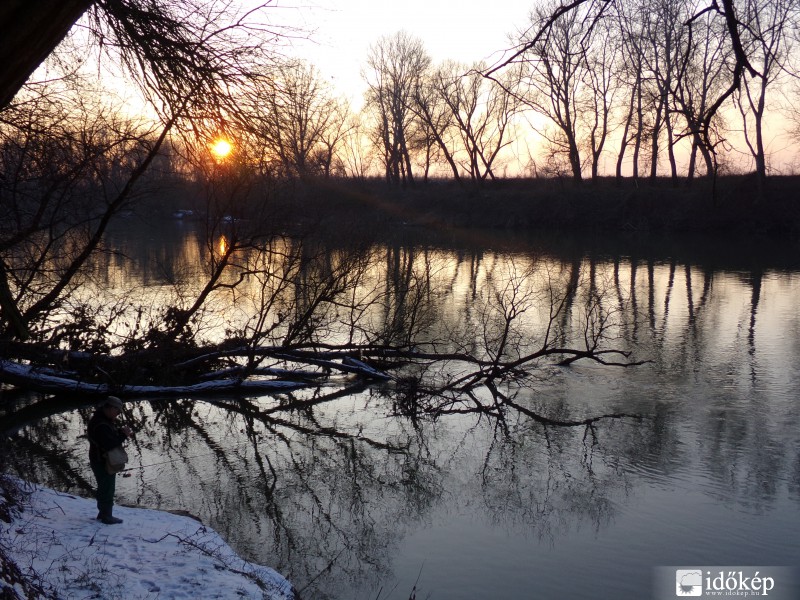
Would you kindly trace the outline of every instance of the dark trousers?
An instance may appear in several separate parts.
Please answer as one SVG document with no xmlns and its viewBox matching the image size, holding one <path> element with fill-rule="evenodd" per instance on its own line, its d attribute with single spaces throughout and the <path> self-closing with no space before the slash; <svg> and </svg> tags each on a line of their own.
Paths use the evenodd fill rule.
<svg viewBox="0 0 800 600">
<path fill-rule="evenodd" d="M 116 479 L 116 474 L 109 474 L 106 470 L 104 464 L 100 463 L 90 462 L 90 465 L 95 477 L 97 484 L 96 497 L 98 510 L 100 515 L 111 516 L 112 514 L 114 500 Z"/>
</svg>

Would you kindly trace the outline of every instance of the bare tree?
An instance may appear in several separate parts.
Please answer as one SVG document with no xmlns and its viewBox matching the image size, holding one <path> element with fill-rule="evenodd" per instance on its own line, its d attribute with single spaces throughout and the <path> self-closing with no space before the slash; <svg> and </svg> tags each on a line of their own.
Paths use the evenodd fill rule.
<svg viewBox="0 0 800 600">
<path fill-rule="evenodd" d="M 414 95 L 413 110 L 423 125 L 423 130 L 431 146 L 438 148 L 439 155 L 447 164 L 454 179 L 458 182 L 462 183 L 461 174 L 454 158 L 455 148 L 455 141 L 453 137 L 453 114 L 441 95 L 438 82 L 447 77 L 441 74 L 441 69 L 446 69 L 446 63 L 429 73 L 419 83 Z"/>
<path fill-rule="evenodd" d="M 346 170 L 342 147 L 350 133 L 354 123 L 349 102 L 341 98 L 333 98 L 331 106 L 331 112 L 328 125 L 322 133 L 319 146 L 315 153 L 315 161 L 320 167 L 325 178 L 335 175 L 344 175 Z"/>
<path fill-rule="evenodd" d="M 698 136 L 706 148 L 716 148 L 713 139 L 713 121 L 722 107 L 740 87 L 745 73 L 754 76 L 758 73 L 753 67 L 742 40 L 742 31 L 747 27 L 740 19 L 733 0 L 714 0 L 707 5 L 694 8 L 694 13 L 688 14 L 685 23 L 690 33 L 695 22 L 707 16 L 723 24 L 727 43 L 733 56 L 724 83 L 708 100 L 707 108 L 698 121 Z M 542 45 L 552 44 L 552 40 L 562 38 L 565 19 L 579 22 L 586 31 L 594 30 L 597 24 L 615 3 L 611 0 L 574 0 L 570 3 L 553 6 L 536 20 L 533 27 L 507 57 L 487 72 L 487 76 L 491 77 L 500 70 L 520 61 L 528 53 L 543 53 Z M 565 150 L 570 151 L 568 136 L 565 140 Z M 584 33 L 578 39 L 584 40 L 588 34 Z"/>
<path fill-rule="evenodd" d="M 708 173 L 714 173 L 712 153 L 720 138 L 715 133 L 716 120 L 710 120 L 708 126 L 704 125 L 710 105 L 709 98 L 727 84 L 723 76 L 731 68 L 725 52 L 729 49 L 724 24 L 707 12 L 693 17 L 691 5 L 681 0 L 650 0 L 642 3 L 617 5 L 617 21 L 622 29 L 625 50 L 639 67 L 628 77 L 632 84 L 622 148 L 627 142 L 631 124 L 638 122 L 637 142 L 646 131 L 649 136 L 650 182 L 657 177 L 661 155 L 666 154 L 671 180 L 677 184 L 678 170 L 675 147 L 682 139 L 690 138 L 692 148 L 689 165 L 689 180 L 694 176 L 697 151 L 701 152 L 706 162 Z M 634 175 L 638 176 L 638 145 L 634 153 Z M 618 176 L 621 171 L 621 158 L 618 158 Z"/>
<path fill-rule="evenodd" d="M 618 79 L 628 93 L 627 107 L 622 117 L 622 130 L 614 175 L 619 183 L 622 177 L 622 167 L 628 147 L 633 144 L 632 173 L 633 179 L 638 179 L 640 150 L 644 128 L 643 89 L 645 72 L 643 40 L 644 36 L 641 30 L 641 21 L 638 17 L 638 11 L 634 2 L 626 2 L 619 0 L 615 5 L 614 17 L 617 23 L 615 28 L 619 35 L 621 44 L 620 57 L 622 64 L 618 71 Z"/>
<path fill-rule="evenodd" d="M 391 36 L 381 38 L 370 48 L 367 59 L 368 70 L 363 74 L 368 84 L 367 104 L 374 112 L 376 120 L 376 141 L 382 152 L 386 178 L 389 183 L 406 185 L 414 182 L 411 153 L 411 141 L 415 134 L 416 117 L 411 108 L 415 93 L 419 89 L 420 79 L 431 63 L 421 41 L 404 32 L 399 32 Z"/>
<path fill-rule="evenodd" d="M 148 131 L 132 128 L 113 115 L 111 106 L 90 107 L 85 99 L 89 91 L 74 90 L 67 107 L 42 101 L 65 87 L 66 79 L 33 85 L 5 115 L 7 140 L 22 134 L 28 145 L 22 153 L 7 156 L 13 176 L 3 182 L 14 199 L 22 192 L 17 183 L 32 173 L 43 183 L 25 190 L 25 198 L 10 204 L 9 222 L 19 227 L 4 231 L 4 266 L 0 270 L 0 316 L 4 336 L 29 337 L 31 325 L 64 299 L 90 257 L 96 253 L 108 224 L 133 196 L 134 190 L 169 135 L 179 131 L 204 145 L 208 135 L 242 116 L 231 92 L 245 89 L 253 79 L 255 61 L 269 61 L 265 48 L 265 26 L 254 19 L 261 5 L 250 12 L 236 12 L 226 3 L 190 1 L 170 5 L 121 0 L 109 0 L 96 3 L 84 21 L 91 36 L 83 28 L 68 39 L 75 42 L 59 49 L 60 62 L 74 72 L 90 54 L 115 61 L 139 86 L 161 120 Z M 72 253 L 55 277 L 50 271 L 54 253 L 63 250 L 62 240 L 69 240 Z M 62 164 L 47 165 L 48 147 L 64 144 L 69 148 Z M 135 159 L 109 165 L 108 158 L 120 147 L 134 146 L 126 155 Z M 78 212 L 66 199 L 79 195 L 94 204 Z M 49 278 L 49 288 L 34 292 L 31 282 Z M 15 251 L 32 244 L 39 250 L 33 253 Z M 117 188 L 107 185 L 111 165 Z M 22 255 L 28 262 L 23 267 L 17 262 Z M 66 110 L 68 119 L 58 115 Z"/>
<path fill-rule="evenodd" d="M 341 136 L 346 116 L 343 109 L 335 99 L 314 66 L 306 63 L 297 63 L 278 67 L 270 79 L 255 96 L 255 106 L 251 107 L 253 118 L 255 122 L 255 139 L 263 143 L 265 156 L 274 155 L 283 173 L 304 178 L 310 175 L 329 174 L 334 153 Z"/>
<path fill-rule="evenodd" d="M 358 114 L 351 114 L 345 123 L 343 139 L 339 142 L 339 155 L 345 175 L 358 179 L 365 179 L 373 170 L 377 160 L 370 146 L 367 142 L 368 136 L 367 126 L 364 124 L 365 116 L 363 112 Z"/>
<path fill-rule="evenodd" d="M 609 16 L 597 24 L 600 43 L 593 43 L 591 51 L 587 55 L 588 69 L 586 83 L 587 101 L 585 121 L 587 125 L 586 143 L 591 159 L 591 176 L 594 181 L 598 178 L 601 158 L 609 135 L 614 125 L 611 120 L 615 118 L 613 109 L 619 92 L 620 83 L 619 62 L 622 46 L 614 22 Z"/>
<path fill-rule="evenodd" d="M 681 57 L 678 70 L 674 77 L 675 84 L 672 94 L 675 112 L 683 117 L 686 129 L 681 136 L 691 138 L 691 153 L 688 167 L 687 180 L 691 182 L 696 172 L 697 152 L 701 154 L 704 162 L 706 175 L 713 175 L 716 170 L 716 147 L 721 139 L 721 135 L 718 131 L 719 118 L 715 116 L 709 118 L 707 113 L 711 107 L 711 99 L 716 96 L 726 84 L 726 74 L 731 67 L 730 63 L 731 55 L 724 28 L 720 22 L 706 14 L 693 20 L 681 48 Z"/>
<path fill-rule="evenodd" d="M 706 110 L 699 118 L 698 137 L 700 147 L 711 149 L 714 162 L 714 175 L 716 175 L 716 144 L 713 134 L 713 122 L 725 102 L 739 89 L 745 73 L 752 75 L 756 73 L 742 44 L 741 31 L 744 27 L 737 15 L 733 0 L 720 0 L 721 5 L 715 2 L 709 6 L 695 13 L 688 21 L 690 32 L 695 22 L 709 15 L 715 19 L 724 21 L 726 42 L 730 47 L 731 56 L 729 69 L 730 77 L 725 77 L 726 82 L 720 84 L 718 90 L 710 97 Z"/>
<path fill-rule="evenodd" d="M 513 119 L 520 107 L 520 100 L 509 91 L 514 74 L 509 72 L 499 86 L 485 79 L 481 74 L 485 68 L 485 64 L 478 64 L 470 68 L 452 61 L 441 66 L 432 77 L 434 91 L 443 107 L 447 109 L 447 120 L 453 133 L 449 136 L 452 141 L 448 154 L 474 182 L 483 182 L 488 178 L 495 179 L 493 166 L 503 148 L 510 143 L 509 136 L 512 131 Z"/>
<path fill-rule="evenodd" d="M 562 156 L 568 164 L 573 180 L 580 182 L 583 178 L 584 155 L 588 156 L 592 179 L 598 178 L 601 158 L 609 135 L 614 125 L 613 107 L 619 88 L 619 53 L 622 49 L 622 40 L 616 28 L 618 24 L 608 15 L 593 15 L 580 7 L 565 11 L 551 3 L 537 9 L 531 16 L 531 26 L 521 35 L 520 50 L 504 66 L 521 63 L 525 69 L 512 91 L 537 114 L 546 116 L 553 128 L 537 128 L 548 143 L 552 156 L 556 161 Z"/>
<path fill-rule="evenodd" d="M 745 141 L 754 161 L 759 185 L 762 191 L 767 177 L 767 159 L 764 138 L 763 124 L 767 105 L 767 90 L 785 75 L 792 48 L 792 41 L 790 35 L 792 27 L 797 27 L 800 7 L 794 0 L 771 0 L 764 2 L 758 2 L 747 0 L 744 4 L 741 17 L 747 28 L 743 37 L 744 48 L 756 69 L 754 74 L 744 73 L 742 87 L 734 97 L 742 115 Z"/>
<path fill-rule="evenodd" d="M 667 149 L 670 171 L 673 181 L 677 182 L 677 171 L 674 153 L 674 137 L 673 124 L 670 112 L 671 106 L 671 97 L 679 56 L 678 50 L 684 30 L 682 23 L 684 19 L 682 0 L 650 0 L 642 4 L 641 13 L 645 38 L 643 58 L 646 70 L 645 90 L 652 117 L 650 129 L 651 149 L 650 181 L 654 183 L 657 176 L 659 157 L 661 150 L 660 141 L 665 133 L 667 138 Z"/>
<path fill-rule="evenodd" d="M 580 11 L 564 12 L 555 18 L 551 18 L 552 5 L 536 9 L 531 18 L 535 30 L 548 26 L 547 35 L 529 41 L 523 37 L 526 52 L 519 57 L 528 69 L 523 74 L 518 94 L 525 104 L 536 112 L 546 116 L 555 127 L 555 131 L 539 130 L 556 156 L 561 155 L 566 157 L 574 181 L 582 182 L 582 161 L 579 142 L 583 96 L 583 85 L 588 73 L 586 58 L 589 29 L 585 14 Z"/>
<path fill-rule="evenodd" d="M 20 97 L 17 105 L 3 111 L 0 123 L 0 140 L 2 144 L 2 170 L 6 175 L 1 182 L 3 225 L 0 229 L 1 300 L 3 336 L 29 337 L 32 325 L 48 330 L 50 313 L 81 280 L 82 269 L 100 246 L 102 237 L 111 219 L 131 203 L 133 187 L 157 154 L 172 124 L 163 127 L 139 124 L 120 118 L 107 105 L 90 105 L 67 94 L 58 95 L 41 86 Z"/>
</svg>

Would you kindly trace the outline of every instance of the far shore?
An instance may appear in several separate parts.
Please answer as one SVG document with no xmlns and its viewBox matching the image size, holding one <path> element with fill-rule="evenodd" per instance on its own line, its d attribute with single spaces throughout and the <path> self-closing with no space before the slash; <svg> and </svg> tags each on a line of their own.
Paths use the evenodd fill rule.
<svg viewBox="0 0 800 600">
<path fill-rule="evenodd" d="M 451 180 L 419 181 L 404 188 L 390 187 L 380 179 L 364 180 L 336 179 L 315 181 L 296 188 L 292 203 L 306 218 L 338 222 L 368 222 L 376 226 L 405 225 L 468 228 L 497 228 L 509 230 L 730 233 L 766 234 L 794 237 L 800 235 L 800 177 L 791 176 L 771 177 L 762 190 L 752 175 L 693 180 L 690 187 L 684 180 L 660 179 L 656 181 L 625 179 L 618 183 L 612 178 L 576 183 L 567 179 L 508 179 L 461 185 Z"/>
</svg>

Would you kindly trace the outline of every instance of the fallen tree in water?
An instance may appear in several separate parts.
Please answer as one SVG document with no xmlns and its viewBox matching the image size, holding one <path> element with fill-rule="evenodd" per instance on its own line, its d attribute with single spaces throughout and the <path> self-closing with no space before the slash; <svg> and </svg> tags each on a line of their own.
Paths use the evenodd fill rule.
<svg viewBox="0 0 800 600">
<path fill-rule="evenodd" d="M 504 314 L 502 330 L 491 334 L 491 318 L 482 324 L 483 340 L 495 339 L 499 345 L 468 351 L 465 343 L 458 353 L 438 349 L 442 342 L 427 341 L 405 346 L 351 344 L 338 346 L 320 343 L 291 347 L 279 345 L 250 346 L 227 343 L 202 347 L 173 344 L 168 352 L 156 349 L 115 355 L 49 349 L 46 345 L 17 342 L 2 343 L 4 358 L 0 360 L 0 382 L 20 389 L 54 395 L 99 397 L 111 394 L 125 398 L 232 395 L 285 394 L 301 388 L 350 385 L 353 377 L 369 384 L 382 386 L 395 400 L 396 412 L 415 418 L 425 415 L 434 417 L 457 413 L 483 413 L 502 418 L 506 410 L 517 411 L 547 425 L 587 426 L 603 418 L 617 418 L 637 415 L 609 414 L 574 420 L 554 419 L 542 416 L 515 400 L 515 392 L 503 392 L 500 388 L 521 390 L 541 375 L 543 360 L 552 365 L 567 366 L 581 359 L 619 368 L 642 364 L 625 351 L 598 347 L 607 327 L 598 321 L 582 330 L 593 334 L 584 338 L 584 347 L 562 347 L 547 337 L 538 349 L 521 355 L 518 334 L 514 332 L 520 304 Z M 558 329 L 551 321 L 547 330 Z M 518 340 L 513 347 L 508 345 L 512 339 Z"/>
<path fill-rule="evenodd" d="M 433 353 L 389 348 L 314 351 L 279 348 L 233 349 L 226 351 L 216 349 L 186 361 L 174 363 L 163 362 L 160 372 L 146 372 L 145 377 L 152 382 L 148 384 L 135 381 L 114 381 L 115 366 L 122 365 L 136 359 L 128 356 L 113 357 L 93 355 L 81 352 L 44 352 L 38 361 L 30 359 L 36 352 L 26 345 L 15 344 L 16 348 L 29 358 L 24 362 L 0 358 L 0 383 L 36 392 L 55 394 L 96 396 L 115 395 L 125 397 L 204 395 L 234 392 L 244 393 L 278 393 L 324 383 L 337 374 L 354 376 L 379 382 L 393 382 L 398 388 L 408 385 L 411 379 L 390 374 L 396 367 L 412 365 L 429 368 L 436 363 L 463 363 L 472 365 L 476 369 L 460 378 L 460 383 L 452 381 L 437 388 L 429 384 L 425 392 L 429 394 L 443 394 L 449 391 L 469 392 L 480 384 L 501 379 L 512 372 L 518 379 L 528 364 L 546 356 L 560 355 L 562 365 L 584 357 L 602 364 L 621 366 L 640 364 L 629 360 L 629 353 L 614 350 L 592 351 L 556 348 L 541 351 L 520 359 L 502 362 L 483 360 L 464 354 Z M 278 366 L 232 366 L 214 371 L 198 372 L 197 366 L 233 360 L 240 356 L 255 357 L 260 361 L 269 359 Z M 156 383 L 168 373 L 185 373 L 180 383 Z M 621 360 L 608 361 L 607 356 L 618 356 Z M 412 386 L 419 391 L 420 382 L 415 380 Z M 186 369 L 190 364 L 194 375 L 187 374 Z"/>
<path fill-rule="evenodd" d="M 165 358 L 160 361 L 161 367 L 158 371 L 144 371 L 140 376 L 151 383 L 144 383 L 139 380 L 117 381 L 116 372 L 138 357 L 94 355 L 83 352 L 61 352 L 43 351 L 38 360 L 32 359 L 37 353 L 32 345 L 14 344 L 17 350 L 30 359 L 26 363 L 0 358 L 0 382 L 37 392 L 56 394 L 79 394 L 91 396 L 103 396 L 111 394 L 123 397 L 209 395 L 232 392 L 257 393 L 283 392 L 317 384 L 333 372 L 359 376 L 367 379 L 390 380 L 392 376 L 344 353 L 338 352 L 315 353 L 282 348 L 232 349 L 226 351 L 215 349 L 181 362 L 170 362 Z M 199 369 L 225 361 L 233 361 L 242 356 L 258 356 L 260 360 L 269 359 L 288 366 L 248 367 L 240 365 L 212 371 L 204 371 Z M 290 364 L 303 365 L 317 369 L 289 368 Z M 151 356 L 147 362 L 154 362 Z"/>
<path fill-rule="evenodd" d="M 506 410 L 520 411 L 516 392 L 532 388 L 549 365 L 568 365 L 580 360 L 623 367 L 638 364 L 625 349 L 616 348 L 625 315 L 619 288 L 604 292 L 602 278 L 585 264 L 557 264 L 537 256 L 496 255 L 486 262 L 477 253 L 470 264 L 424 248 L 395 246 L 369 239 L 362 231 L 338 231 L 339 239 L 283 235 L 264 181 L 232 166 L 209 175 L 207 210 L 179 253 L 173 255 L 145 243 L 128 257 L 108 239 L 108 227 L 128 205 L 125 189 L 114 202 L 91 201 L 93 228 L 70 214 L 52 214 L 52 221 L 26 232 L 0 226 L 0 247 L 7 248 L 0 264 L 0 384 L 16 390 L 91 399 L 111 394 L 125 398 L 230 395 L 287 394 L 299 388 L 345 386 L 355 377 L 384 389 L 397 412 L 414 418 L 475 411 L 501 417 Z M 154 159 L 160 146 L 136 137 L 130 144 L 146 149 L 145 161 Z M 469 294 L 455 281 L 469 270 Z M 83 190 L 68 188 L 62 194 L 77 202 Z M 136 260 L 146 263 L 152 276 L 146 280 L 137 275 L 143 268 Z M 241 219 L 224 217 L 235 207 Z M 42 245 L 42 229 L 53 242 Z M 134 182 L 146 165 L 130 176 Z"/>
</svg>

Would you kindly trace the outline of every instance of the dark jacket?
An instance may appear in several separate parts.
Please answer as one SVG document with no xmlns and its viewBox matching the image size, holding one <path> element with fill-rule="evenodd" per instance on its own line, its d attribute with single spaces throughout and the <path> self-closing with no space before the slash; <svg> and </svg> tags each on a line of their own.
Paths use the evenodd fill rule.
<svg viewBox="0 0 800 600">
<path fill-rule="evenodd" d="M 91 463 L 101 464 L 105 461 L 103 454 L 115 447 L 120 445 L 128 438 L 116 425 L 112 420 L 107 417 L 101 407 L 97 409 L 88 424 L 87 431 L 87 436 L 89 440 L 89 459 Z"/>
</svg>

